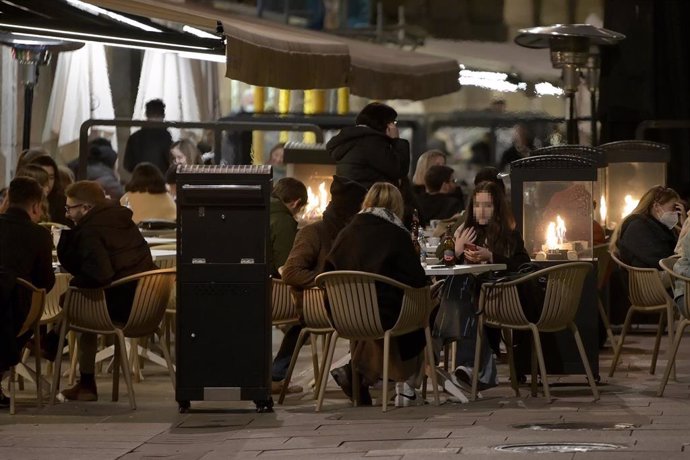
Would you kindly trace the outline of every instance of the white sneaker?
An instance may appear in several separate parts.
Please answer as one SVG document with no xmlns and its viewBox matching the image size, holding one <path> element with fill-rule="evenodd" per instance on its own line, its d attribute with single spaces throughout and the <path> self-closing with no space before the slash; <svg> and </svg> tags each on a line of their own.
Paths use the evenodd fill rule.
<svg viewBox="0 0 690 460">
<path fill-rule="evenodd" d="M 451 396 L 447 399 L 452 402 L 458 402 L 463 404 L 469 402 L 468 398 L 463 391 L 462 388 L 457 385 L 450 379 L 445 379 L 443 387 L 445 392 L 446 392 Z"/>
<path fill-rule="evenodd" d="M 396 388 L 395 407 L 404 407 L 422 405 L 425 403 L 419 392 L 408 384 L 404 382 L 396 382 Z"/>
</svg>

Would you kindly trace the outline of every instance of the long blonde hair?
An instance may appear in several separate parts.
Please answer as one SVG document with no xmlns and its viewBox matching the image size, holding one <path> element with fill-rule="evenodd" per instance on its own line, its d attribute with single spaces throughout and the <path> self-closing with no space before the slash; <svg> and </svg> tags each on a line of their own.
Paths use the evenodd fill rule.
<svg viewBox="0 0 690 460">
<path fill-rule="evenodd" d="M 372 185 L 364 198 L 362 205 L 362 209 L 374 207 L 384 208 L 388 209 L 401 219 L 403 219 L 404 211 L 404 205 L 402 196 L 397 187 L 389 183 L 383 182 L 377 182 Z"/>
<path fill-rule="evenodd" d="M 653 218 L 652 211 L 653 205 L 656 203 L 663 205 L 673 200 L 679 200 L 680 198 L 677 192 L 671 188 L 659 185 L 656 185 L 648 190 L 640 199 L 638 204 L 634 209 L 616 228 L 610 239 L 609 248 L 611 252 L 617 253 L 617 240 L 619 239 L 622 228 L 629 219 L 636 215 L 645 215 Z"/>
<path fill-rule="evenodd" d="M 442 157 L 445 165 L 445 154 L 441 151 L 436 149 L 432 149 L 425 152 L 421 155 L 417 161 L 415 172 L 412 179 L 413 184 L 418 185 L 425 185 L 424 177 L 426 173 L 432 164 L 432 162 L 435 158 Z"/>
</svg>

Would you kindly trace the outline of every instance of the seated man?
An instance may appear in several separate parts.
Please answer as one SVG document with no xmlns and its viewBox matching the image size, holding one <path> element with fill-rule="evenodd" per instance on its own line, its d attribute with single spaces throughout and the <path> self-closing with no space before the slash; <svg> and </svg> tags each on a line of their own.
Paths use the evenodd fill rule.
<svg viewBox="0 0 690 460">
<path fill-rule="evenodd" d="M 457 187 L 454 178 L 454 170 L 450 167 L 443 165 L 435 165 L 430 167 L 425 175 L 425 185 L 426 193 L 420 194 L 418 198 L 420 207 L 421 214 L 423 217 L 422 225 L 426 226 L 430 220 L 440 220 L 447 219 L 462 211 L 464 203 L 457 198 L 456 191 Z"/>
<path fill-rule="evenodd" d="M 15 287 L 16 277 L 27 280 L 37 287 L 50 290 L 56 280 L 52 267 L 52 239 L 48 231 L 37 224 L 41 216 L 44 193 L 37 181 L 28 177 L 16 177 L 10 184 L 8 192 L 8 209 L 4 214 L 0 214 L 0 382 L 4 372 L 19 361 L 19 357 L 22 346 L 29 337 L 23 337 L 17 340 L 16 336 L 24 321 L 30 307 L 30 299 L 24 291 Z M 10 401 L 0 390 L 0 407 L 7 407 Z"/>
<path fill-rule="evenodd" d="M 76 224 L 72 230 L 63 230 L 58 247 L 58 257 L 64 269 L 73 275 L 71 285 L 82 288 L 104 287 L 117 280 L 135 274 L 156 269 L 148 245 L 132 220 L 132 211 L 106 199 L 103 188 L 95 181 L 79 181 L 66 188 L 66 216 Z M 96 334 L 81 333 L 79 340 L 80 381 L 74 386 L 62 392 L 63 397 L 68 400 L 97 401 L 97 391 L 94 375 L 96 347 Z M 114 323 L 125 323 L 128 319 L 136 287 L 136 281 L 104 291 L 109 313 Z"/>
</svg>

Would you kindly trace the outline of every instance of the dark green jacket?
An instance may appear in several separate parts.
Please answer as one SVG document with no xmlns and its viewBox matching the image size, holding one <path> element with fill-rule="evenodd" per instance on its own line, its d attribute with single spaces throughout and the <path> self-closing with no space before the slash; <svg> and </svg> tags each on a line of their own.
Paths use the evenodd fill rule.
<svg viewBox="0 0 690 460">
<path fill-rule="evenodd" d="M 278 267 L 284 265 L 292 248 L 297 231 L 297 222 L 287 207 L 278 198 L 271 198 L 270 210 L 271 267 L 273 276 L 279 277 L 278 272 Z"/>
</svg>

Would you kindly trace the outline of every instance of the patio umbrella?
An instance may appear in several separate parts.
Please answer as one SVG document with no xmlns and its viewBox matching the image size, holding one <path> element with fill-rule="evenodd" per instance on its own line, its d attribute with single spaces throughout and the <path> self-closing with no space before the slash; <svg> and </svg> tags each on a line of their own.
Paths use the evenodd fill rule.
<svg viewBox="0 0 690 460">
<path fill-rule="evenodd" d="M 175 53 L 170 53 L 162 51 L 146 50 L 143 61 L 138 91 L 133 113 L 133 119 L 145 119 L 145 105 L 147 101 L 154 99 L 162 99 L 166 106 L 165 112 L 166 120 L 175 121 L 200 121 L 199 103 L 194 89 L 197 84 L 192 69 L 192 62 L 188 59 L 180 57 Z M 185 131 L 181 133 L 179 129 L 169 129 L 174 140 L 188 136 L 193 132 L 195 136 L 199 136 L 198 130 Z"/>
<path fill-rule="evenodd" d="M 96 43 L 88 43 L 79 50 L 59 54 L 42 137 L 43 144 L 57 141 L 57 147 L 62 148 L 78 140 L 80 127 L 83 122 L 91 118 L 106 119 L 115 118 L 104 46 Z M 105 134 L 110 135 L 113 146 L 117 150 L 114 127 L 98 128 Z"/>
</svg>

